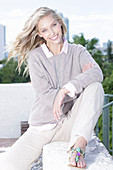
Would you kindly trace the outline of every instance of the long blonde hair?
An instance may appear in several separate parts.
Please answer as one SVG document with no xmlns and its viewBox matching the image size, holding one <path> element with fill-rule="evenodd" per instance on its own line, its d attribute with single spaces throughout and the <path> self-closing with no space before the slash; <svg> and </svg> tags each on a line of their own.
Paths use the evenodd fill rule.
<svg viewBox="0 0 113 170">
<path fill-rule="evenodd" d="M 9 53 L 8 57 L 8 61 L 13 57 L 18 56 L 18 68 L 20 73 L 20 69 L 23 63 L 26 63 L 26 60 L 29 53 L 32 49 L 36 49 L 35 48 L 40 46 L 41 44 L 46 43 L 44 39 L 38 35 L 38 23 L 41 18 L 50 14 L 61 24 L 62 34 L 64 38 L 65 33 L 66 35 L 67 30 L 63 20 L 55 11 L 49 8 L 45 7 L 41 7 L 35 11 L 28 19 L 25 23 L 24 27 L 21 33 L 17 36 L 16 40 L 12 43 L 10 52 Z"/>
</svg>

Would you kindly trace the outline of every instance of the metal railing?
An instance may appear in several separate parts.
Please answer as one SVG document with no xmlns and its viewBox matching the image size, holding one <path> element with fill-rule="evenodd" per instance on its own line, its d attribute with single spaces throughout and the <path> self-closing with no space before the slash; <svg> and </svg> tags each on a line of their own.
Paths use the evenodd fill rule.
<svg viewBox="0 0 113 170">
<path fill-rule="evenodd" d="M 105 94 L 104 99 L 104 103 L 102 117 L 102 127 L 101 127 L 103 131 L 103 144 L 105 145 L 109 152 L 111 152 L 113 156 L 113 101 L 110 101 L 110 98 L 113 98 L 113 95 L 109 94 Z M 99 134 L 98 122 L 97 121 L 96 130 L 96 136 L 100 135 Z M 110 140 L 110 131 L 112 134 L 112 139 Z M 112 149 L 110 146 L 110 142 L 112 143 Z"/>
</svg>

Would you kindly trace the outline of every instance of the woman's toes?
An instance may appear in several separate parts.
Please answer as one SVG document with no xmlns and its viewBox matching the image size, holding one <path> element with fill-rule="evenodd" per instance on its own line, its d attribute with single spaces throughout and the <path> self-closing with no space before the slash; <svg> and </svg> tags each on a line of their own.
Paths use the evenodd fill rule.
<svg viewBox="0 0 113 170">
<path fill-rule="evenodd" d="M 74 159 L 71 160 L 71 165 L 74 166 L 76 166 L 76 163 Z"/>
<path fill-rule="evenodd" d="M 71 162 L 72 167 L 73 166 L 76 166 L 76 164 L 74 160 L 73 162 Z"/>
<path fill-rule="evenodd" d="M 86 167 L 86 163 L 84 161 L 83 163 L 83 167 Z"/>
<path fill-rule="evenodd" d="M 80 168 L 86 167 L 86 163 L 80 160 L 77 162 L 77 167 L 82 167 Z"/>
<path fill-rule="evenodd" d="M 77 167 L 81 167 L 81 165 L 80 161 L 78 162 L 77 163 Z"/>
<path fill-rule="evenodd" d="M 81 163 L 81 167 L 84 167 L 84 165 L 82 161 Z"/>
<path fill-rule="evenodd" d="M 73 154 L 71 157 L 71 161 L 70 162 L 72 166 L 76 166 L 75 157 L 77 155 Z"/>
</svg>

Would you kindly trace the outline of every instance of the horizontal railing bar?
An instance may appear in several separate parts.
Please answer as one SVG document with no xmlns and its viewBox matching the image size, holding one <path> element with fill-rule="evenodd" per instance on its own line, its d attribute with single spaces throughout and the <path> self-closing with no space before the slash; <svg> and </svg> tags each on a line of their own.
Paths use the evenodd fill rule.
<svg viewBox="0 0 113 170">
<path fill-rule="evenodd" d="M 109 149 L 109 152 L 112 152 L 112 149 Z"/>
<path fill-rule="evenodd" d="M 103 96 L 113 97 L 113 95 L 111 94 L 106 94 Z"/>
<path fill-rule="evenodd" d="M 103 109 L 106 109 L 104 108 L 111 106 L 109 105 L 113 105 L 113 101 L 103 106 Z"/>
</svg>

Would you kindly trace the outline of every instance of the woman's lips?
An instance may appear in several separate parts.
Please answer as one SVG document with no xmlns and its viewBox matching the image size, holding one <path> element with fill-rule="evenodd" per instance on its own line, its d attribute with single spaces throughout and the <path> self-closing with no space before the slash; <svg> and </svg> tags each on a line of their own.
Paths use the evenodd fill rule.
<svg viewBox="0 0 113 170">
<path fill-rule="evenodd" d="M 58 34 L 53 37 L 49 39 L 53 40 L 57 40 L 58 36 Z"/>
</svg>

